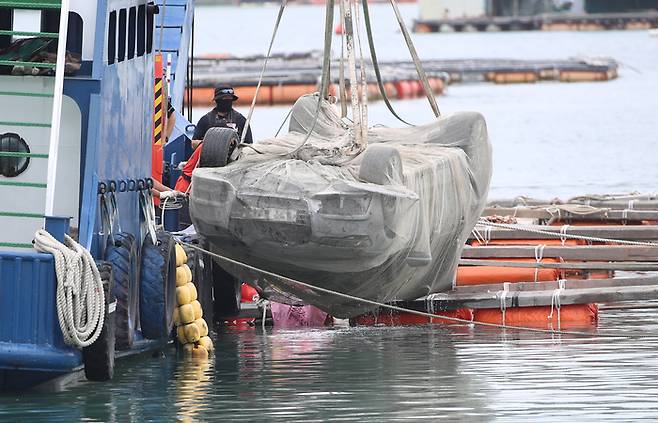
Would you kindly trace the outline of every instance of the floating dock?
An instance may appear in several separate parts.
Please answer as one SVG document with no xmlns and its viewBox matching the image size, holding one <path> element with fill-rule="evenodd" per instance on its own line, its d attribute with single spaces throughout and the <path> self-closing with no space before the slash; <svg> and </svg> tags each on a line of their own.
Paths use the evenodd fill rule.
<svg viewBox="0 0 658 423">
<path fill-rule="evenodd" d="M 483 16 L 475 17 L 417 20 L 414 24 L 414 31 L 419 33 L 442 32 L 464 32 L 501 31 L 526 31 L 530 30 L 563 31 L 626 30 L 650 29 L 658 27 L 658 12 L 654 11 L 644 12 L 581 14 L 551 13 L 528 16 Z"/>
<path fill-rule="evenodd" d="M 592 196 L 576 197 L 566 202 L 534 200 L 523 197 L 491 203 L 483 214 L 484 218 L 473 232 L 463 252 L 454 289 L 450 292 L 435 294 L 422 300 L 391 303 L 399 307 L 451 317 L 466 316 L 477 322 L 546 328 L 594 326 L 600 309 L 654 308 L 656 303 L 636 303 L 658 299 L 658 197 L 632 195 L 627 196 Z M 438 318 L 423 318 L 382 308 L 351 320 L 355 325 L 447 322 Z"/>
<path fill-rule="evenodd" d="M 543 81 L 569 82 L 606 81 L 617 77 L 618 64 L 611 58 L 596 59 L 534 60 L 484 59 L 426 60 L 423 64 L 433 91 L 437 95 L 442 93 L 447 84 L 472 82 L 511 83 L 533 83 Z M 244 105 L 251 104 L 264 60 L 263 56 L 242 58 L 224 57 L 194 58 L 194 79 L 192 85 L 192 105 L 205 107 L 211 105 L 214 87 L 220 83 L 233 85 L 239 98 L 238 104 Z M 318 91 L 322 60 L 317 52 L 295 55 L 279 55 L 271 57 L 258 96 L 257 105 L 293 104 L 301 95 Z M 393 99 L 405 99 L 425 96 L 412 62 L 396 62 L 379 63 L 387 97 Z M 368 63 L 368 90 L 371 100 L 381 98 L 371 63 Z M 338 91 L 339 62 L 334 60 L 331 73 L 335 77 L 330 92 L 335 95 Z"/>
</svg>

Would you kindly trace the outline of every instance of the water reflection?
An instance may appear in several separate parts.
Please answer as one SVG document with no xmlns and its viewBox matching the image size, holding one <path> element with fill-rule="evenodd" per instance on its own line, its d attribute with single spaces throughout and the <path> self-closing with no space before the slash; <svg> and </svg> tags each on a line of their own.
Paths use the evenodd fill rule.
<svg viewBox="0 0 658 423">
<path fill-rule="evenodd" d="M 656 330 L 656 313 L 644 311 L 602 313 L 598 329 L 589 336 L 553 335 L 457 326 L 444 326 L 334 328 L 262 331 L 258 328 L 222 331 L 214 336 L 217 352 L 207 361 L 194 361 L 177 353 L 171 347 L 164 356 L 121 361 L 116 370 L 116 379 L 109 383 L 76 382 L 62 392 L 0 396 L 0 421 L 39 420 L 120 422 L 131 421 L 212 421 L 216 420 L 269 421 L 394 421 L 414 419 L 484 421 L 555 420 L 559 419 L 597 421 L 608 418 L 632 420 L 652 417 L 658 410 L 658 340 L 653 334 Z"/>
</svg>

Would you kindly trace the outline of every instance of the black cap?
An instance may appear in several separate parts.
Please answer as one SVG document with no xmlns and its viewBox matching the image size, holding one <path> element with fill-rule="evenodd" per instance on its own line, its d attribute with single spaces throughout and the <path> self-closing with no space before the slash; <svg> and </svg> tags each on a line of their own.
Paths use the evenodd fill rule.
<svg viewBox="0 0 658 423">
<path fill-rule="evenodd" d="M 235 95 L 233 87 L 228 86 L 224 85 L 220 85 L 215 88 L 214 95 L 214 100 L 217 100 L 227 98 L 231 98 L 233 102 L 234 101 L 235 101 L 239 98 Z"/>
</svg>

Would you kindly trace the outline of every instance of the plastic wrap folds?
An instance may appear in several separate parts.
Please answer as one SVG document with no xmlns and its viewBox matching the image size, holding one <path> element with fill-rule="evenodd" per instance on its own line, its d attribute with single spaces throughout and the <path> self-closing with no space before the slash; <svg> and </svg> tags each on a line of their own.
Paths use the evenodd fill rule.
<svg viewBox="0 0 658 423">
<path fill-rule="evenodd" d="M 362 151 L 353 144 L 349 126 L 342 121 L 332 105 L 313 96 L 303 96 L 294 106 L 288 135 L 259 141 L 255 146 L 258 151 L 244 149 L 239 160 L 221 168 L 201 168 L 194 171 L 190 211 L 197 231 L 211 243 L 214 252 L 277 274 L 356 297 L 383 302 L 414 299 L 451 288 L 464 242 L 485 206 L 491 174 L 491 151 L 484 119 L 479 113 L 465 112 L 442 117 L 427 125 L 399 129 L 375 127 L 368 130 L 368 147 Z M 337 317 L 351 317 L 368 311 L 374 307 L 364 303 L 321 292 L 295 283 L 222 263 L 226 270 L 258 288 L 273 300 L 290 304 L 310 303 Z"/>
</svg>

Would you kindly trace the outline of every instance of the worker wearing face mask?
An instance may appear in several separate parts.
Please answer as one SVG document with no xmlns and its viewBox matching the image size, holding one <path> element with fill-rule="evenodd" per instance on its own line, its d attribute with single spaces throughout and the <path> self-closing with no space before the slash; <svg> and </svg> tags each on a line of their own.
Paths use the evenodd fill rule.
<svg viewBox="0 0 658 423">
<path fill-rule="evenodd" d="M 221 127 L 230 128 L 238 132 L 238 136 L 241 138 L 246 122 L 246 118 L 240 113 L 233 109 L 233 103 L 239 98 L 235 95 L 233 87 L 225 85 L 218 85 L 214 92 L 214 99 L 216 106 L 199 120 L 196 126 L 192 142 L 192 146 L 195 150 L 183 170 L 181 175 L 177 181 L 175 189 L 182 192 L 188 192 L 191 181 L 191 176 L 193 171 L 197 165 L 202 147 L 201 145 L 206 133 L 210 128 L 217 127 Z M 247 127 L 247 131 L 244 142 L 250 144 L 253 142 L 251 129 Z"/>
<path fill-rule="evenodd" d="M 239 137 L 241 137 L 246 121 L 245 117 L 240 113 L 233 109 L 233 103 L 239 98 L 235 95 L 233 87 L 221 85 L 214 90 L 214 100 L 217 106 L 199 120 L 194 133 L 193 140 L 198 141 L 197 144 L 202 141 L 208 129 L 215 127 L 225 127 L 233 129 L 238 132 Z M 244 142 L 251 144 L 252 140 L 251 130 L 248 127 Z"/>
<path fill-rule="evenodd" d="M 239 98 L 235 95 L 233 87 L 225 85 L 218 85 L 214 92 L 214 99 L 216 106 L 199 120 L 196 126 L 192 141 L 192 145 L 194 151 L 183 168 L 180 176 L 175 185 L 175 190 L 184 193 L 189 193 L 193 171 L 197 167 L 203 146 L 203 139 L 210 128 L 217 127 L 229 128 L 237 131 L 239 137 L 241 137 L 246 123 L 246 118 L 240 113 L 233 109 L 233 103 Z M 192 223 L 189 217 L 189 210 L 186 202 L 179 214 L 179 221 L 184 228 Z M 250 144 L 253 142 L 251 129 L 247 128 L 244 142 Z"/>
</svg>

